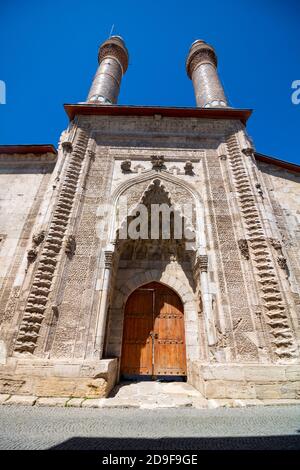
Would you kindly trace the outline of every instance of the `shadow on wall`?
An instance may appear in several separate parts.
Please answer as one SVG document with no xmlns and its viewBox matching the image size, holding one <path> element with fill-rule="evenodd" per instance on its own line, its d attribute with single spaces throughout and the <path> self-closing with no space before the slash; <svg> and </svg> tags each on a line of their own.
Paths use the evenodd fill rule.
<svg viewBox="0 0 300 470">
<path fill-rule="evenodd" d="M 133 450 L 178 450 L 273 450 L 300 450 L 300 435 L 287 435 L 275 436 L 265 436 L 225 437 L 220 437 L 194 438 L 190 437 L 182 438 L 161 438 L 157 439 L 137 438 L 97 438 L 75 437 L 70 439 L 50 448 L 49 450 L 103 450 L 107 451 L 114 450 L 122 450 L 126 451 Z"/>
</svg>

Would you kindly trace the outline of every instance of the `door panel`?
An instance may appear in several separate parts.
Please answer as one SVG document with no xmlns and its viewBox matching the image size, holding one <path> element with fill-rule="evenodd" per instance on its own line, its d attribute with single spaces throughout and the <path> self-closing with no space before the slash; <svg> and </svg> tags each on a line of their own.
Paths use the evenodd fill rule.
<svg viewBox="0 0 300 470">
<path fill-rule="evenodd" d="M 174 376 L 186 376 L 186 358 L 184 328 L 184 319 L 182 302 L 176 293 L 166 286 L 156 282 L 152 282 L 134 291 L 129 298 L 125 307 L 123 340 L 121 364 L 121 373 L 125 375 Z"/>
<path fill-rule="evenodd" d="M 152 375 L 152 338 L 150 335 L 153 323 L 153 291 L 149 290 L 144 290 L 138 289 L 128 300 L 125 310 L 124 327 L 121 370 L 123 374 L 142 375 Z"/>
<path fill-rule="evenodd" d="M 177 294 L 168 288 L 162 285 L 155 291 L 155 308 L 154 331 L 155 342 L 154 349 L 154 375 L 172 375 L 177 376 L 186 375 L 186 360 L 184 334 L 184 321 L 182 304 Z"/>
</svg>

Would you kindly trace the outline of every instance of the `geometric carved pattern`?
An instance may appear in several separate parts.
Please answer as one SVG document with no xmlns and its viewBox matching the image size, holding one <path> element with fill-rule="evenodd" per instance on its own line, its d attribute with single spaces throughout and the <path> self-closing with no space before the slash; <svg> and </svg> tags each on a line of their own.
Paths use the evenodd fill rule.
<svg viewBox="0 0 300 470">
<path fill-rule="evenodd" d="M 33 353 L 39 336 L 39 332 L 44 316 L 58 259 L 59 254 L 61 250 L 68 223 L 73 206 L 77 186 L 88 141 L 88 135 L 83 131 L 79 129 L 77 140 L 64 176 L 57 203 L 54 210 L 48 233 L 44 242 L 31 288 L 24 311 L 24 315 L 21 323 L 14 349 L 18 352 L 26 352 Z"/>
<path fill-rule="evenodd" d="M 263 301 L 264 311 L 267 318 L 266 322 L 270 328 L 270 332 L 273 338 L 271 342 L 274 347 L 274 353 L 278 359 L 290 359 L 296 357 L 297 351 L 293 334 L 290 327 L 275 269 L 272 254 L 261 223 L 260 217 L 251 188 L 244 164 L 243 158 L 240 153 L 236 137 L 235 135 L 231 135 L 227 140 L 227 146 L 230 158 L 230 162 L 236 189 L 238 194 L 241 211 L 247 230 L 247 237 L 251 254 L 256 270 L 260 292 Z"/>
</svg>

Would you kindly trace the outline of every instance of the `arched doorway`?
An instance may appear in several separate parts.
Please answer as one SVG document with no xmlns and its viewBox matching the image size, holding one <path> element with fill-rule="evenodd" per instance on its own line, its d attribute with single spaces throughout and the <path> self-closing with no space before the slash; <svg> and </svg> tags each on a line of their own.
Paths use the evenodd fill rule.
<svg viewBox="0 0 300 470">
<path fill-rule="evenodd" d="M 125 305 L 121 365 L 121 378 L 132 379 L 142 376 L 154 379 L 160 377 L 183 377 L 187 376 L 186 367 L 186 356 L 183 305 L 178 295 L 170 288 L 158 282 L 151 282 L 136 289 L 129 297 Z"/>
</svg>

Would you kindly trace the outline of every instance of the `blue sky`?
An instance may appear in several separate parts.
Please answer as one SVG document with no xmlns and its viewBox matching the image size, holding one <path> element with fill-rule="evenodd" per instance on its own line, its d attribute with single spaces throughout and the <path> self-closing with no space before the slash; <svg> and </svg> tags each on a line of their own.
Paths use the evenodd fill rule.
<svg viewBox="0 0 300 470">
<path fill-rule="evenodd" d="M 0 144 L 57 143 L 60 134 L 68 122 L 62 104 L 84 101 L 97 66 L 97 46 L 109 36 L 111 25 L 115 25 L 114 33 L 124 36 L 130 55 L 130 64 L 122 83 L 119 104 L 182 106 L 195 106 L 192 84 L 185 73 L 185 59 L 191 43 L 198 38 L 206 40 L 215 47 L 219 60 L 219 72 L 231 105 L 235 107 L 255 109 L 248 125 L 248 131 L 254 140 L 257 151 L 300 164 L 299 144 L 300 116 L 300 105 L 293 105 L 291 99 L 293 80 L 300 80 L 300 2 L 296 0 L 213 0 L 159 1 L 115 0 L 111 2 L 99 0 L 0 0 L 1 14 L 0 39 L 1 46 L 0 79 L 5 81 L 7 89 L 7 104 L 0 106 Z"/>
</svg>

